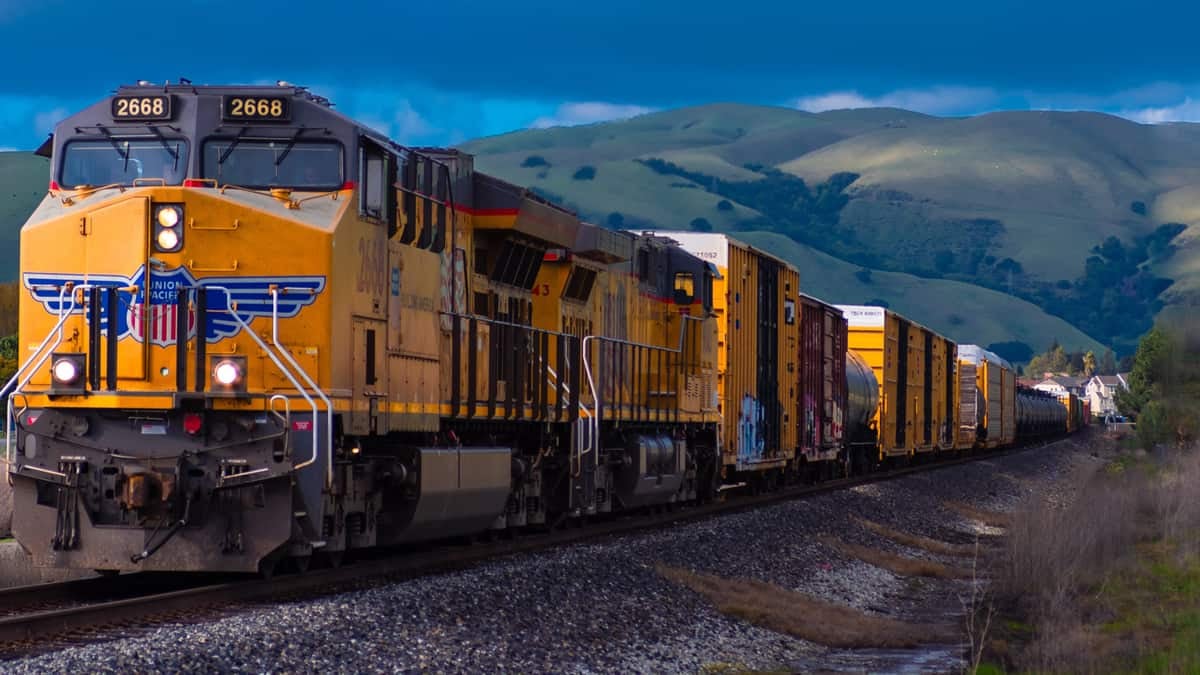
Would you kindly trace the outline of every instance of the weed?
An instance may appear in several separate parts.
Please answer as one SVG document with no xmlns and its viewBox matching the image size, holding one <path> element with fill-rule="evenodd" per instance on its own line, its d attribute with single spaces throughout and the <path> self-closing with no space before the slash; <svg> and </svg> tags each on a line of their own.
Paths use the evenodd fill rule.
<svg viewBox="0 0 1200 675">
<path fill-rule="evenodd" d="M 976 546 L 961 544 L 954 544 L 928 538 L 899 531 L 869 520 L 858 518 L 858 522 L 865 528 L 879 535 L 906 546 L 927 551 L 936 554 L 963 557 L 969 557 L 976 554 Z"/>
<path fill-rule="evenodd" d="M 962 579 L 971 577 L 971 571 L 953 567 L 934 561 L 911 558 L 880 550 L 844 542 L 828 537 L 820 537 L 823 543 L 849 556 L 858 558 L 873 565 L 886 569 L 902 576 L 919 576 L 946 579 Z"/>
<path fill-rule="evenodd" d="M 760 626 L 823 645 L 845 648 L 908 648 L 924 643 L 944 643 L 956 639 L 954 628 L 942 625 L 922 625 L 871 615 L 852 608 L 834 604 L 766 582 L 746 579 L 726 579 L 713 575 L 660 565 L 655 568 L 665 578 L 699 593 L 709 599 L 721 613 L 739 618 Z"/>
<path fill-rule="evenodd" d="M 982 523 L 989 526 L 999 528 L 1007 528 L 1010 523 L 1010 517 L 1008 514 L 981 509 L 961 502 L 952 501 L 948 501 L 943 503 L 946 508 L 962 516 Z"/>
</svg>

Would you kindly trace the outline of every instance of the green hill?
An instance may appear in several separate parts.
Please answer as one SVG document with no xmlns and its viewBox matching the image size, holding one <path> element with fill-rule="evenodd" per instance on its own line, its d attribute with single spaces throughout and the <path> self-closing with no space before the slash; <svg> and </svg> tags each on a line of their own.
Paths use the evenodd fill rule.
<svg viewBox="0 0 1200 675">
<path fill-rule="evenodd" d="M 735 235 L 750 244 L 786 259 L 800 269 L 801 287 L 805 293 L 839 304 L 861 304 L 882 299 L 895 311 L 915 319 L 932 329 L 959 342 L 987 345 L 995 343 L 1017 341 L 1036 349 L 1053 341 L 1102 354 L 1103 346 L 1063 320 L 1049 315 L 1031 303 L 996 291 L 961 282 L 939 279 L 925 279 L 901 273 L 874 271 L 866 275 L 857 267 L 775 233 L 747 232 Z"/>
<path fill-rule="evenodd" d="M 1127 352 L 1165 302 L 1187 303 L 1200 297 L 1200 227 L 1200 200 L 1200 124 L 1144 125 L 1101 113 L 1005 112 L 966 118 L 939 118 L 893 109 L 842 110 L 815 114 L 780 108 L 719 104 L 645 115 L 631 120 L 578 127 L 523 131 L 463 144 L 482 169 L 557 197 L 596 222 L 685 230 L 699 217 L 719 232 L 775 232 L 858 267 L 970 283 L 1024 299 L 1105 343 Z M 933 284 L 912 293 L 937 295 L 949 287 Z M 591 181 L 575 178 L 584 165 L 595 168 Z M 1014 326 L 1013 339 L 1028 327 Z M 891 302 L 885 288 L 878 297 Z"/>
<path fill-rule="evenodd" d="M 0 152 L 0 282 L 14 280 L 18 274 L 19 228 L 47 192 L 49 170 L 47 159 L 25 152 Z"/>
</svg>

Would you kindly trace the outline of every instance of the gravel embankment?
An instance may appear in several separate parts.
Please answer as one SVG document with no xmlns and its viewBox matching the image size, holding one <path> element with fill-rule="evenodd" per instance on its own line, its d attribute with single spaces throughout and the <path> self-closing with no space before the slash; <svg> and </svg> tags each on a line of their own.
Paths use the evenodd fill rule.
<svg viewBox="0 0 1200 675">
<path fill-rule="evenodd" d="M 912 671 L 958 671 L 959 645 L 933 645 L 911 650 L 834 650 L 721 615 L 702 596 L 660 578 L 653 566 L 658 563 L 731 577 L 758 579 L 884 616 L 916 623 L 959 623 L 963 611 L 958 600 L 970 581 L 905 578 L 837 552 L 817 539 L 821 534 L 883 550 L 961 565 L 957 560 L 898 545 L 862 528 L 854 517 L 865 518 L 905 532 L 956 543 L 970 543 L 979 525 L 945 509 L 942 501 L 953 500 L 990 510 L 1005 511 L 1038 485 L 1061 478 L 1079 464 L 1094 461 L 1073 442 L 1056 446 L 681 526 L 669 529 L 495 561 L 473 569 L 307 601 L 257 606 L 205 624 L 163 626 L 135 637 L 85 646 L 0 665 L 5 672 L 178 672 L 385 672 L 429 670 L 435 672 L 696 672 L 719 663 L 758 668 Z"/>
</svg>

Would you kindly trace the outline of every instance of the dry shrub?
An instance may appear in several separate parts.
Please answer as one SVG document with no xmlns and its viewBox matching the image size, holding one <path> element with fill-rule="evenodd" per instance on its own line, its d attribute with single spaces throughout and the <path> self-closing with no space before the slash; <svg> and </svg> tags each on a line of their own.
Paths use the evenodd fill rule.
<svg viewBox="0 0 1200 675">
<path fill-rule="evenodd" d="M 1136 636 L 1123 636 L 1101 627 L 1114 617 L 1103 599 L 1106 586 L 1119 575 L 1132 573 L 1138 552 L 1149 542 L 1171 542 L 1181 555 L 1195 554 L 1198 546 L 1196 534 L 1200 529 L 1200 454 L 1193 452 L 1181 454 L 1159 465 L 1126 457 L 1090 475 L 1067 505 L 1056 505 L 1048 495 L 1032 495 L 1013 514 L 996 589 L 1005 604 L 1018 610 L 1034 628 L 1033 638 L 1013 661 L 1020 667 L 1037 671 L 1098 672 L 1129 649 Z"/>
<path fill-rule="evenodd" d="M 1009 527 L 999 585 L 1001 594 L 1017 600 L 1036 616 L 1056 617 L 1069 608 L 1072 597 L 1082 587 L 1098 583 L 1104 574 L 1137 540 L 1135 492 L 1114 485 L 1122 480 L 1100 472 L 1086 482 L 1074 500 L 1065 506 L 1056 508 L 1041 497 L 1027 500 L 1019 506 Z"/>
<path fill-rule="evenodd" d="M 1180 545 L 1179 553 L 1185 556 L 1200 553 L 1200 539 L 1194 535 L 1200 526 L 1200 453 L 1194 451 L 1180 456 L 1163 467 L 1159 473 L 1157 488 L 1144 495 L 1149 498 L 1149 508 L 1153 514 L 1152 533 L 1159 539 L 1176 542 Z"/>
<path fill-rule="evenodd" d="M 1063 616 L 1041 624 L 1034 639 L 1026 645 L 1015 661 L 1021 668 L 1035 672 L 1049 672 L 1100 673 L 1113 672 L 1115 654 L 1119 646 L 1119 639 L 1111 634 L 1092 629 L 1077 616 Z"/>
<path fill-rule="evenodd" d="M 952 626 L 915 624 L 871 615 L 852 608 L 834 604 L 766 582 L 747 579 L 725 579 L 717 576 L 659 565 L 655 569 L 665 578 L 699 593 L 709 599 L 720 612 L 772 630 L 789 634 L 818 644 L 843 648 L 909 648 L 925 643 L 942 643 L 955 641 L 958 637 Z"/>
<path fill-rule="evenodd" d="M 936 554 L 963 557 L 971 557 L 976 555 L 977 551 L 974 545 L 949 543 L 896 530 L 869 520 L 858 518 L 859 523 L 865 528 L 881 536 L 910 547 L 927 551 Z"/>
<path fill-rule="evenodd" d="M 1008 528 L 1011 518 L 1009 514 L 981 509 L 965 503 L 954 501 L 947 501 L 942 503 L 946 508 L 966 518 L 980 522 L 991 527 L 1004 528 Z"/>
<path fill-rule="evenodd" d="M 880 550 L 840 541 L 829 537 L 819 537 L 821 542 L 849 556 L 858 558 L 873 565 L 903 576 L 919 576 L 946 579 L 963 579 L 971 577 L 971 571 L 953 567 L 933 561 L 911 558 Z"/>
</svg>

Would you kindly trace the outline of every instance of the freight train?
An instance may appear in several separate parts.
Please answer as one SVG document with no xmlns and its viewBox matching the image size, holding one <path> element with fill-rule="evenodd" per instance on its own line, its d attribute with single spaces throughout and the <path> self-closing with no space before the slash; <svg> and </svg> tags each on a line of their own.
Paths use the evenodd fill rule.
<svg viewBox="0 0 1200 675">
<path fill-rule="evenodd" d="M 268 571 L 284 559 L 303 569 L 315 555 L 335 565 L 350 550 L 562 523 L 713 498 L 732 486 L 767 491 L 787 482 L 875 470 L 949 452 L 1008 446 L 1030 436 L 1066 433 L 1068 411 L 1078 409 L 1016 389 L 1012 367 L 989 352 L 961 345 L 885 308 L 832 305 L 802 293 L 800 269 L 721 234 L 614 231 L 597 227 L 529 190 L 474 170 L 472 156 L 453 149 L 408 148 L 333 110 L 330 102 L 299 86 L 127 85 L 62 121 L 38 152 L 51 160 L 49 191 L 21 231 L 20 370 L 1 392 L 7 409 L 4 459 L 15 499 L 13 533 L 38 566 L 101 570 Z"/>
</svg>

